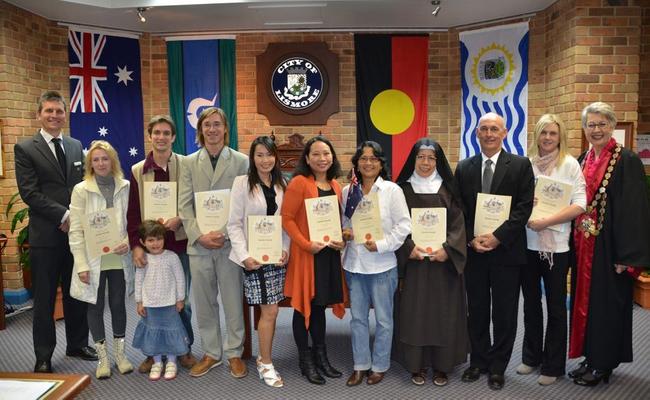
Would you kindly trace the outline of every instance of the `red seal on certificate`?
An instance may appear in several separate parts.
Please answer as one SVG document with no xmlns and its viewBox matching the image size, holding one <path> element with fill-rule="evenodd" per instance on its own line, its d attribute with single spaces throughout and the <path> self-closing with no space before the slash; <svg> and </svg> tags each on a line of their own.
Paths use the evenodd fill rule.
<svg viewBox="0 0 650 400">
<path fill-rule="evenodd" d="M 426 247 L 426 249 L 425 249 L 427 253 L 432 253 L 432 248 L 430 247 Z"/>
<path fill-rule="evenodd" d="M 266 261 L 265 262 L 269 260 L 269 256 L 267 255 L 263 255 L 262 257 L 262 261 Z"/>
<path fill-rule="evenodd" d="M 373 236 L 369 233 L 368 232 L 365 236 L 366 241 L 367 240 L 370 240 L 372 237 Z"/>
<path fill-rule="evenodd" d="M 323 238 L 324 243 L 325 242 L 329 242 L 330 241 L 330 237 L 327 235 L 326 234 Z"/>
<path fill-rule="evenodd" d="M 106 246 L 102 248 L 102 250 L 104 253 L 108 253 L 110 250 L 111 249 L 107 246 Z"/>
</svg>

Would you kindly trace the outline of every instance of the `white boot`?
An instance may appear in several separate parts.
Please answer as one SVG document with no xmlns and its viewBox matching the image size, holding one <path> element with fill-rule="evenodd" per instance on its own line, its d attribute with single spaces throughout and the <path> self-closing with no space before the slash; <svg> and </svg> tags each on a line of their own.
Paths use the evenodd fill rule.
<svg viewBox="0 0 650 400">
<path fill-rule="evenodd" d="M 110 363 L 108 357 L 106 345 L 105 343 L 98 342 L 94 345 L 96 345 L 96 350 L 98 357 L 98 362 L 96 372 L 96 378 L 101 379 L 108 379 L 111 375 Z"/>
<path fill-rule="evenodd" d="M 133 365 L 129 361 L 124 353 L 125 345 L 125 338 L 114 338 L 114 342 L 113 349 L 115 362 L 118 369 L 121 374 L 125 374 L 129 373 L 133 371 Z"/>
</svg>

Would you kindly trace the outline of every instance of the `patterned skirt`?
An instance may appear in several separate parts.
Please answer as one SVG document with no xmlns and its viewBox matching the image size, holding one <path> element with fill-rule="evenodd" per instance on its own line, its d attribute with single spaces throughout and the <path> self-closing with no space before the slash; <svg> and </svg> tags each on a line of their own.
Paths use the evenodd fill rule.
<svg viewBox="0 0 650 400">
<path fill-rule="evenodd" d="M 175 306 L 176 305 L 163 307 L 145 307 L 146 311 L 146 317 L 140 319 L 135 331 L 133 341 L 133 347 L 140 349 L 146 356 L 163 355 L 175 355 L 180 356 L 188 353 L 189 347 L 189 339 L 187 333 Z"/>
<path fill-rule="evenodd" d="M 277 304 L 285 298 L 283 294 L 286 272 L 286 267 L 270 264 L 261 266 L 258 270 L 249 271 L 245 270 L 244 287 L 244 293 L 248 304 Z"/>
</svg>

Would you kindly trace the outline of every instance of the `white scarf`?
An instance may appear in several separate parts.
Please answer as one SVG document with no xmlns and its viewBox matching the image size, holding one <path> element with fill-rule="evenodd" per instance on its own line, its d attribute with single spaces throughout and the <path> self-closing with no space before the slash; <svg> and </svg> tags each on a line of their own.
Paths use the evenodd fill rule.
<svg viewBox="0 0 650 400">
<path fill-rule="evenodd" d="M 431 175 L 427 177 L 423 177 L 417 174 L 417 172 L 413 171 L 412 176 L 406 181 L 410 182 L 415 193 L 433 194 L 438 193 L 443 181 L 439 174 L 435 170 Z"/>
</svg>

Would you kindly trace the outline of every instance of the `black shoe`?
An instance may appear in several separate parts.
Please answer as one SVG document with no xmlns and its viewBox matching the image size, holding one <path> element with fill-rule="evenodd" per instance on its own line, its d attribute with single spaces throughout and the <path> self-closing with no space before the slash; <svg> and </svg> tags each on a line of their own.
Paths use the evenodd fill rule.
<svg viewBox="0 0 650 400">
<path fill-rule="evenodd" d="M 488 387 L 493 390 L 501 390 L 503 387 L 505 383 L 504 375 L 498 374 L 490 374 L 488 377 Z"/>
<path fill-rule="evenodd" d="M 326 383 L 326 380 L 321 376 L 316 367 L 314 361 L 313 355 L 311 349 L 309 349 L 304 351 L 300 351 L 299 356 L 299 364 L 302 375 L 306 377 L 309 382 L 313 384 L 317 384 L 321 385 Z"/>
<path fill-rule="evenodd" d="M 463 373 L 461 379 L 464 382 L 473 382 L 479 379 L 481 374 L 481 373 L 485 373 L 486 371 L 479 368 L 470 366 Z"/>
<path fill-rule="evenodd" d="M 568 375 L 571 379 L 575 379 L 579 378 L 583 375 L 590 371 L 590 369 L 586 360 L 585 360 L 580 363 L 579 362 L 579 367 L 569 372 Z"/>
<path fill-rule="evenodd" d="M 578 378 L 574 379 L 574 383 L 581 386 L 596 386 L 602 381 L 607 384 L 612 373 L 612 370 L 594 370 L 589 371 Z"/>
<path fill-rule="evenodd" d="M 313 349 L 313 355 L 316 366 L 319 372 L 328 377 L 333 378 L 338 378 L 342 376 L 342 372 L 335 369 L 330 363 L 327 356 L 326 349 L 325 345 L 315 345 Z"/>
<path fill-rule="evenodd" d="M 37 360 L 34 368 L 34 372 L 37 373 L 52 373 L 51 361 Z"/>
<path fill-rule="evenodd" d="M 78 349 L 70 350 L 66 350 L 66 356 L 79 358 L 83 360 L 90 361 L 97 361 L 98 357 L 95 349 L 89 346 L 85 346 Z"/>
</svg>

